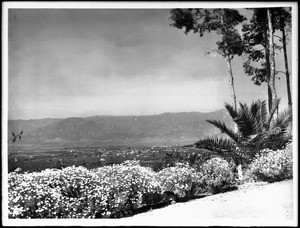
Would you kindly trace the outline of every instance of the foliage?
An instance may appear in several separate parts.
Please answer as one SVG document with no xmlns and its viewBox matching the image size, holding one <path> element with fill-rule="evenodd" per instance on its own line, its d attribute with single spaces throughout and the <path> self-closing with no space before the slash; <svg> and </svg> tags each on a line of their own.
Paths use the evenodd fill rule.
<svg viewBox="0 0 300 228">
<path fill-rule="evenodd" d="M 288 144 L 286 148 L 281 150 L 274 151 L 266 149 L 261 151 L 261 154 L 257 155 L 255 160 L 250 164 L 248 172 L 250 177 L 256 181 L 263 181 L 272 182 L 281 181 L 287 179 L 291 179 L 293 176 L 293 163 L 292 144 Z"/>
<path fill-rule="evenodd" d="M 195 165 L 195 167 L 199 166 L 205 162 L 213 157 L 213 156 L 210 151 L 199 149 L 198 150 L 187 154 L 183 161 L 187 162 L 190 165 L 188 166 L 194 167 Z"/>
<path fill-rule="evenodd" d="M 176 195 L 177 199 L 189 199 L 198 194 L 209 192 L 213 194 L 236 188 L 236 177 L 234 171 L 235 165 L 219 157 L 215 157 L 203 163 L 195 163 L 195 169 L 184 163 L 177 163 L 172 167 L 167 167 L 157 173 L 150 168 L 140 166 L 139 161 L 126 161 L 122 163 L 93 169 L 71 166 L 61 169 L 47 169 L 40 172 L 22 173 L 11 172 L 8 176 L 8 200 L 9 218 L 112 218 L 128 216 L 144 206 L 160 204 L 166 193 L 170 192 Z M 292 177 L 292 165 L 291 144 L 284 150 L 274 151 L 264 150 L 249 167 L 249 171 L 255 180 L 277 181 Z"/>
<path fill-rule="evenodd" d="M 163 160 L 163 168 L 172 167 L 176 165 L 176 163 L 182 161 L 184 158 L 184 156 L 178 152 L 166 152 L 166 153 L 162 160 Z"/>
<path fill-rule="evenodd" d="M 249 75 L 254 83 L 254 84 L 259 85 L 264 82 L 267 82 L 269 78 L 269 70 L 270 72 L 268 61 L 269 56 L 268 55 L 268 41 L 267 32 L 268 28 L 267 19 L 267 12 L 265 8 L 261 8 L 257 9 L 253 9 L 253 15 L 249 23 L 243 25 L 242 32 L 243 30 L 244 51 L 247 55 L 247 59 L 244 63 L 243 68 L 244 66 L 245 73 Z M 258 65 L 259 62 L 260 68 Z"/>
<path fill-rule="evenodd" d="M 92 205 L 92 202 L 98 202 L 99 205 L 104 204 L 105 199 L 102 195 L 104 189 L 97 180 L 96 176 L 89 172 L 86 168 L 80 167 L 68 167 L 62 170 L 54 170 L 48 169 L 41 172 L 27 173 L 22 174 L 10 173 L 8 178 L 9 182 L 8 196 L 9 198 L 9 217 L 16 218 L 68 218 L 89 217 L 91 214 L 84 205 L 88 205 L 91 210 L 98 210 L 94 207 L 98 205 Z"/>
<path fill-rule="evenodd" d="M 272 8 L 257 8 L 253 9 L 253 15 L 249 22 L 244 24 L 242 29 L 244 45 L 244 52 L 246 56 L 246 60 L 243 64 L 244 72 L 251 77 L 251 79 L 255 85 L 260 85 L 263 83 L 267 83 L 268 87 L 268 96 L 269 110 L 271 111 L 274 107 L 274 102 L 277 97 L 275 85 L 275 74 L 279 73 L 275 69 L 275 50 L 280 50 L 284 49 L 286 73 L 287 79 L 287 84 L 289 104 L 291 104 L 291 100 L 289 80 L 289 75 L 286 48 L 286 40 L 285 31 L 291 24 L 291 17 L 290 8 L 278 7 Z M 278 37 L 274 32 L 277 30 L 281 30 L 283 37 L 279 37 L 279 40 L 283 46 L 278 45 L 277 42 L 273 42 L 273 38 Z"/>
<path fill-rule="evenodd" d="M 200 182 L 201 177 L 200 173 L 196 172 L 196 170 L 190 167 L 186 164 L 181 163 L 177 163 L 174 167 L 169 167 L 164 169 L 159 172 L 158 173 L 158 179 L 160 182 L 161 187 L 163 192 L 172 192 L 180 198 L 190 197 L 194 195 Z"/>
<path fill-rule="evenodd" d="M 207 54 L 213 53 L 217 53 L 227 60 L 228 66 L 228 75 L 230 79 L 229 82 L 231 89 L 232 96 L 234 105 L 236 106 L 236 98 L 234 85 L 234 81 L 232 71 L 231 61 L 235 55 L 241 56 L 244 51 L 244 43 L 236 27 L 240 23 L 247 19 L 237 11 L 239 10 L 224 8 L 218 8 L 214 9 L 171 9 L 171 15 L 170 19 L 174 22 L 170 25 L 180 29 L 185 29 L 185 35 L 192 31 L 199 34 L 201 38 L 205 32 L 214 32 L 219 35 L 220 35 L 221 39 L 216 42 L 217 46 L 217 49 L 212 51 L 208 51 Z"/>
<path fill-rule="evenodd" d="M 197 33 L 202 37 L 205 32 L 210 32 L 214 31 L 219 35 L 221 35 L 221 39 L 217 43 L 218 48 L 216 52 L 224 57 L 230 56 L 232 59 L 234 55 L 241 55 L 243 52 L 243 42 L 235 26 L 247 19 L 240 14 L 238 10 L 223 8 L 225 9 L 217 8 L 215 9 L 171 9 L 171 14 L 172 26 L 180 29 L 184 29 L 185 34 L 187 34 L 192 31 L 192 32 Z"/>
<path fill-rule="evenodd" d="M 112 212 L 114 217 L 120 217 L 128 211 L 132 212 L 132 210 L 137 208 L 141 206 L 146 203 L 144 195 L 148 195 L 152 193 L 161 193 L 160 186 L 158 182 L 156 177 L 156 173 L 149 168 L 140 166 L 138 161 L 132 160 L 134 161 L 126 161 L 122 164 L 118 165 L 107 166 L 96 169 L 96 173 L 100 179 L 101 183 L 106 183 L 110 188 L 109 196 L 108 201 L 110 202 L 108 205 L 108 210 Z"/>
<path fill-rule="evenodd" d="M 177 152 L 178 153 L 167 152 L 165 156 L 163 157 L 161 166 L 153 168 L 155 171 L 159 171 L 163 169 L 163 168 L 172 167 L 176 166 L 176 163 L 186 163 L 190 166 L 192 167 L 197 164 L 198 166 L 211 158 L 212 156 L 210 152 L 205 150 L 200 149 L 196 149 L 192 148 L 194 149 L 193 151 L 185 152 L 184 154 Z"/>
<path fill-rule="evenodd" d="M 133 212 L 132 210 L 142 204 L 145 198 L 144 195 L 154 192 L 160 194 L 160 189 L 155 177 L 156 174 L 150 169 L 140 166 L 135 162 L 126 162 L 122 164 L 103 167 L 98 169 L 90 170 L 83 167 L 77 167 L 73 166 L 65 168 L 61 170 L 48 169 L 41 172 L 25 173 L 24 174 L 10 173 L 8 178 L 9 218 L 86 218 L 109 217 L 118 217 L 125 216 Z"/>
<path fill-rule="evenodd" d="M 206 149 L 225 158 L 230 158 L 237 164 L 249 164 L 261 150 L 266 148 L 274 150 L 281 149 L 290 141 L 292 136 L 288 133 L 292 123 L 292 117 L 290 109 L 284 111 L 274 118 L 274 111 L 268 115 L 267 112 L 266 101 L 262 101 L 258 100 L 250 105 L 240 103 L 240 107 L 239 110 L 235 110 L 230 104 L 224 104 L 227 110 L 235 123 L 237 127 L 237 132 L 227 127 L 223 122 L 216 120 L 209 120 L 207 121 L 220 129 L 222 133 L 227 134 L 226 138 L 209 137 L 198 141 L 194 144 L 198 148 Z M 277 105 L 278 107 L 279 102 L 278 100 Z"/>
<path fill-rule="evenodd" d="M 268 81 L 269 74 L 268 55 L 267 51 L 268 45 L 268 31 L 267 8 L 257 8 L 253 10 L 253 15 L 249 23 L 245 23 L 242 28 L 243 34 L 244 47 L 244 51 L 247 56 L 247 60 L 244 64 L 244 69 L 247 74 L 252 77 L 253 84 L 259 85 L 264 82 Z M 272 22 L 273 30 L 279 30 L 283 27 L 290 26 L 291 22 L 291 15 L 288 9 L 282 7 L 278 8 L 273 8 L 269 9 L 272 14 Z M 275 45 L 276 49 L 280 50 L 283 48 L 278 45 Z M 260 63 L 260 67 L 256 63 Z M 279 40 L 282 42 L 282 39 Z"/>
<path fill-rule="evenodd" d="M 203 175 L 201 180 L 202 184 L 202 186 L 205 186 L 206 190 L 211 193 L 214 194 L 231 190 L 236 188 L 237 183 L 236 179 L 236 175 L 233 171 L 234 169 L 234 165 L 229 163 L 225 160 L 219 157 L 216 157 L 211 159 L 202 165 L 198 168 L 202 175 Z"/>
</svg>

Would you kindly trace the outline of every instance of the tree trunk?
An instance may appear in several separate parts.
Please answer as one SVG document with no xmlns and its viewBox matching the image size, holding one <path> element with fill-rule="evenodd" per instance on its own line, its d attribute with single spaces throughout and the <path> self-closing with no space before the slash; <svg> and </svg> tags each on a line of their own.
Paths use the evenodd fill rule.
<svg viewBox="0 0 300 228">
<path fill-rule="evenodd" d="M 284 55 L 285 64 L 286 74 L 287 93 L 288 97 L 288 104 L 290 109 L 292 110 L 292 102 L 291 95 L 290 82 L 290 78 L 288 64 L 287 54 L 286 45 L 285 28 L 283 18 L 281 18 L 280 23 L 282 34 L 283 45 Z"/>
<path fill-rule="evenodd" d="M 234 85 L 234 80 L 232 72 L 231 59 L 233 58 L 228 54 L 227 54 L 228 70 L 229 82 L 231 90 L 231 96 L 233 99 L 233 105 L 235 110 L 237 109 L 236 98 L 235 90 Z"/>
<path fill-rule="evenodd" d="M 269 54 L 270 69 L 270 73 L 268 82 L 268 86 L 272 102 L 272 103 L 269 107 L 269 112 L 270 112 L 274 109 L 274 105 L 275 105 L 277 99 L 277 95 L 275 85 L 275 66 L 274 47 L 273 29 L 272 24 L 272 16 L 269 8 L 267 11 L 268 24 L 268 28 Z"/>
<path fill-rule="evenodd" d="M 232 70 L 231 61 L 232 57 L 228 54 L 227 53 L 228 70 L 229 82 L 231 90 L 231 96 L 233 99 L 233 106 L 235 110 L 237 110 L 236 97 L 234 85 L 234 80 Z M 240 163 L 237 168 L 238 173 L 238 177 L 241 182 L 243 179 L 243 175 L 242 166 Z M 238 131 L 237 124 L 234 124 L 234 132 L 236 132 Z"/>
<path fill-rule="evenodd" d="M 243 175 L 242 166 L 240 163 L 237 168 L 238 173 L 238 177 L 241 182 L 243 179 Z"/>
<path fill-rule="evenodd" d="M 269 44 L 267 42 L 264 47 L 265 51 L 265 56 L 267 72 L 267 87 L 268 103 L 268 108 L 269 112 L 271 112 L 272 106 L 272 95 L 271 90 L 269 85 L 270 71 L 270 60 L 269 55 L 270 57 L 269 50 L 270 52 L 269 48 Z M 268 33 L 267 28 L 264 32 L 265 39 L 268 40 Z"/>
</svg>

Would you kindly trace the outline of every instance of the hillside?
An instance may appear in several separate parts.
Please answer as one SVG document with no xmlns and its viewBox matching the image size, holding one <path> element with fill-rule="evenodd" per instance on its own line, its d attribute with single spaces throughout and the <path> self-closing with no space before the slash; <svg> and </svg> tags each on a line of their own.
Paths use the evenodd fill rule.
<svg viewBox="0 0 300 228">
<path fill-rule="evenodd" d="M 24 134 L 22 140 L 17 143 L 22 144 L 32 143 L 36 144 L 87 145 L 114 145 L 118 144 L 122 145 L 126 144 L 131 145 L 182 145 L 192 143 L 196 140 L 212 134 L 216 134 L 220 132 L 205 120 L 210 119 L 216 119 L 224 121 L 232 125 L 232 121 L 225 109 L 207 113 L 194 112 L 172 113 L 166 113 L 158 115 L 146 116 L 97 116 L 81 118 L 77 117 L 73 117 L 61 119 L 14 120 L 9 120 L 8 125 L 8 134 L 10 135 L 12 131 L 18 132 L 24 129 Z"/>
</svg>

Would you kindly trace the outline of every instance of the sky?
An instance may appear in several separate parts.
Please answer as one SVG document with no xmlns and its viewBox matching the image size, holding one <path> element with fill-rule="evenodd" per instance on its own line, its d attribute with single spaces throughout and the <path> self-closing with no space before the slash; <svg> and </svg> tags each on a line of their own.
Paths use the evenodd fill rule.
<svg viewBox="0 0 300 228">
<path fill-rule="evenodd" d="M 216 48 L 216 42 L 220 37 L 213 33 L 202 36 L 191 33 L 185 36 L 184 31 L 171 26 L 170 9 L 8 9 L 8 119 L 64 118 L 69 117 L 82 117 L 98 115 L 152 115 L 167 112 L 208 112 L 224 108 L 224 102 L 231 103 L 230 89 L 228 81 L 226 60 L 219 56 L 208 55 L 204 53 Z M 237 100 L 241 102 L 250 102 L 257 99 L 267 99 L 266 84 L 259 86 L 254 85 L 249 76 L 245 75 L 242 66 L 243 58 L 234 58 L 232 64 Z M 281 106 L 287 106 L 287 101 L 285 77 L 281 76 L 281 80 L 276 82 L 277 94 L 282 99 Z M 284 70 L 283 54 L 279 53 L 276 63 L 277 70 Z M 291 45 L 288 44 L 289 60 L 291 60 Z M 242 13 L 248 13 L 243 8 Z"/>
</svg>

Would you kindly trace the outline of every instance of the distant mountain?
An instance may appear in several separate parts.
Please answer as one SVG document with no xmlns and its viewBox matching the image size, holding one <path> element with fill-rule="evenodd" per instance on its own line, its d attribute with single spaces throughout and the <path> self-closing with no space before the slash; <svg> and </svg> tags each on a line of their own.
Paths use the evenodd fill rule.
<svg viewBox="0 0 300 228">
<path fill-rule="evenodd" d="M 225 109 L 207 113 L 193 112 L 171 113 L 166 113 L 158 115 L 140 116 L 97 116 L 81 118 L 75 117 L 60 119 L 13 120 L 8 120 L 8 135 L 13 131 L 18 132 L 24 129 L 23 138 L 17 144 L 66 145 L 80 146 L 123 145 L 182 145 L 192 143 L 198 139 L 210 135 L 219 133 L 219 130 L 206 121 L 208 119 L 214 119 L 221 120 L 232 126 L 233 123 L 226 110 Z"/>
</svg>

